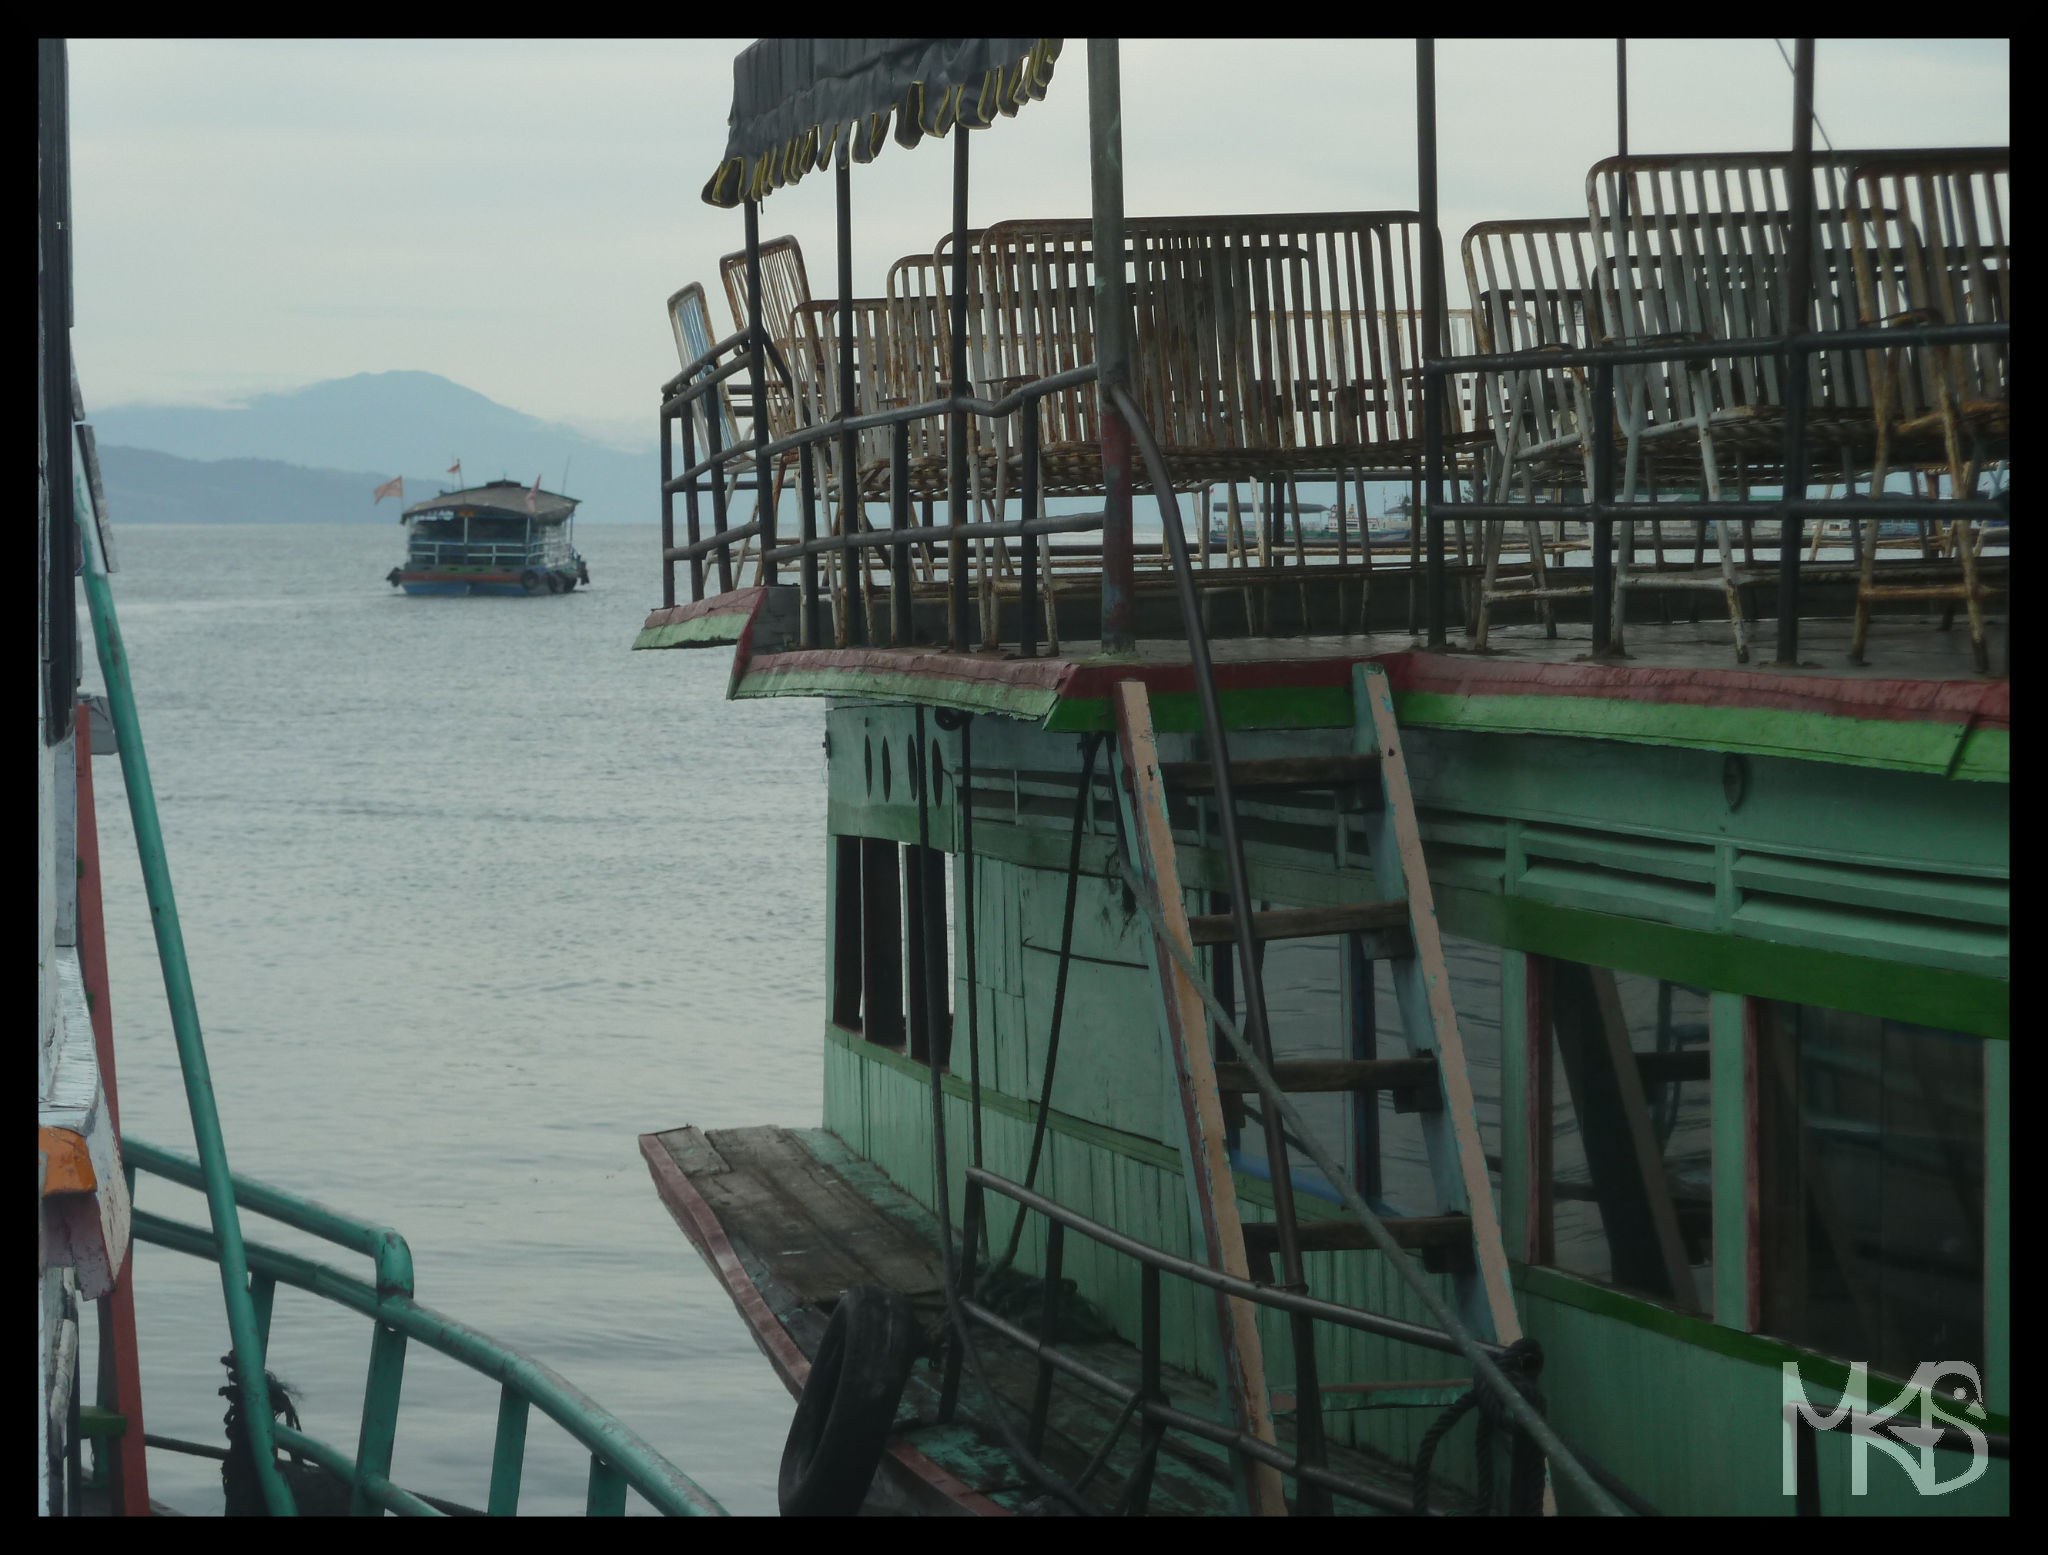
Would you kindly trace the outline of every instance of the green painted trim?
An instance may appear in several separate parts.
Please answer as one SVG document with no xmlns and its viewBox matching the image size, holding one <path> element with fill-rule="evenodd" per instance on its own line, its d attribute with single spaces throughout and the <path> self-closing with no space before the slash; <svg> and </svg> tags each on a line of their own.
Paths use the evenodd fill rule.
<svg viewBox="0 0 2048 1555">
<path fill-rule="evenodd" d="M 1401 725 L 1477 732 L 1563 735 L 1786 757 L 2001 782 L 2009 781 L 2009 730 L 1971 729 L 1967 724 L 1860 718 L 1754 707 L 1682 705 L 1613 698 L 1469 695 L 1413 691 L 1396 697 Z"/>
<path fill-rule="evenodd" d="M 1350 693 L 1345 687 L 1264 687 L 1219 691 L 1219 704 L 1226 729 L 1314 728 L 1349 728 L 1353 721 Z M 1113 714 L 1107 698 L 1079 697 L 1059 700 L 1042 726 L 1049 732 L 1113 730 Z M 1150 698 L 1155 729 L 1170 732 L 1199 732 L 1202 726 L 1199 704 L 1193 692 L 1154 692 Z"/>
<path fill-rule="evenodd" d="M 1713 1288 L 1707 1295 L 1718 1325 L 1748 1332 L 1748 1275 L 1755 1252 L 1750 1241 L 1748 1181 L 1752 1150 L 1751 1126 L 1746 1099 L 1751 1076 L 1746 1053 L 1747 1010 L 1744 996 L 1715 990 L 1709 1001 L 1710 1170 L 1713 1264 Z"/>
<path fill-rule="evenodd" d="M 1690 929 L 1493 893 L 1439 886 L 1436 898 L 1441 920 L 1449 931 L 1500 946 L 1663 978 L 1705 988 L 1880 1016 L 1997 1040 L 2009 1038 L 2009 982 L 1970 973 L 1780 944 L 1747 936 Z"/>
<path fill-rule="evenodd" d="M 641 650 L 729 645 L 737 642 L 746 630 L 750 617 L 743 614 L 701 615 L 681 622 L 642 628 L 634 640 L 633 650 Z"/>
<path fill-rule="evenodd" d="M 904 703 L 954 707 L 969 711 L 994 713 L 1037 721 L 1059 705 L 1058 693 L 1050 688 L 1018 686 L 999 682 L 959 680 L 901 672 L 810 666 L 786 668 L 748 668 L 739 678 L 731 699 L 813 695 L 903 699 Z"/>
<path fill-rule="evenodd" d="M 2010 1049 L 2008 1044 L 1985 1050 L 1985 1196 L 1984 1200 L 1986 1400 L 2009 1410 L 2011 1403 L 2011 1272 L 2010 1251 L 2011 1175 Z"/>
<path fill-rule="evenodd" d="M 1050 1114 L 1047 1128 L 1109 1152 L 1151 1166 L 1179 1177 L 1182 1169 L 1179 1151 L 1158 1141 L 1107 1127 L 1054 1109 Z M 929 1082 L 927 1066 L 897 1050 L 869 1044 L 860 1035 L 828 1022 L 825 1027 L 825 1039 L 864 1061 L 884 1067 L 926 1086 Z M 981 1092 L 982 1108 L 1028 1123 L 1037 1120 L 1038 1103 L 984 1085 Z M 1239 1197 L 1269 1211 L 1273 1203 L 1270 1183 L 1246 1174 L 1232 1172 Z M 1301 1219 L 1333 1218 L 1342 1214 L 1342 1207 L 1303 1197 L 1296 1202 Z M 941 1076 L 944 1094 L 963 1101 L 972 1100 L 968 1080 L 949 1071 Z"/>
<path fill-rule="evenodd" d="M 1579 1279 L 1553 1269 L 1529 1265 L 1510 1259 L 1510 1274 L 1517 1289 L 1532 1297 L 1549 1300 L 1741 1361 L 1775 1369 L 1789 1362 L 1798 1363 L 1807 1388 L 1820 1387 L 1839 1393 L 1848 1382 L 1848 1363 L 1765 1336 L 1746 1333 L 1677 1312 L 1618 1290 Z M 1983 1429 L 2009 1434 L 2011 1428 L 2009 1415 L 1988 1411 Z M 1907 1380 L 1872 1371 L 1873 1381 L 1882 1378 L 1901 1388 Z"/>
</svg>

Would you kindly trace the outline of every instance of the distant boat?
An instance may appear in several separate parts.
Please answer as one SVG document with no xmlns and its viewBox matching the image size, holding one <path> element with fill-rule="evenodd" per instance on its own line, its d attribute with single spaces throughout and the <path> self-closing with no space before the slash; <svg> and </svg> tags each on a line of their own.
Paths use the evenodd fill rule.
<svg viewBox="0 0 2048 1555">
<path fill-rule="evenodd" d="M 499 480 L 479 487 L 444 493 L 407 508 L 401 516 L 409 537 L 405 562 L 387 574 L 387 582 L 412 594 L 449 595 L 485 594 L 510 595 L 564 594 L 589 581 L 587 566 L 573 547 L 573 513 L 579 501 L 557 494 L 528 488 L 513 480 Z"/>
</svg>

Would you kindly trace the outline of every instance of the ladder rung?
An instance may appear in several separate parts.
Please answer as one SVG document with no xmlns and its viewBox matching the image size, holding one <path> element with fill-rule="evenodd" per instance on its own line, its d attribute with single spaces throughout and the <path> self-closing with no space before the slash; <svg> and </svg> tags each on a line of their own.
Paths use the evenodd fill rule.
<svg viewBox="0 0 2048 1555">
<path fill-rule="evenodd" d="M 1469 1247 L 1471 1232 L 1470 1218 L 1463 1215 L 1426 1217 L 1390 1217 L 1383 1220 L 1400 1247 L 1411 1250 Z M 1317 1252 L 1368 1249 L 1375 1247 L 1362 1225 L 1348 1218 L 1305 1221 L 1297 1223 L 1298 1244 L 1305 1252 Z M 1273 1222 L 1244 1223 L 1243 1231 L 1247 1253 L 1276 1254 L 1279 1244 L 1279 1226 Z"/>
<path fill-rule="evenodd" d="M 1258 941 L 1309 938 L 1351 932 L 1382 932 L 1399 931 L 1399 943 L 1387 946 L 1380 954 L 1388 956 L 1411 953 L 1408 941 L 1408 907 L 1404 898 L 1393 901 L 1255 912 L 1252 916 L 1253 938 Z M 1193 946 L 1233 943 L 1235 936 L 1234 920 L 1230 913 L 1191 916 L 1187 921 Z"/>
<path fill-rule="evenodd" d="M 1380 759 L 1375 755 L 1342 754 L 1336 755 L 1232 761 L 1229 770 L 1234 792 L 1283 789 L 1331 789 L 1362 785 L 1377 780 Z M 1170 787 L 1182 793 L 1208 793 L 1214 791 L 1213 767 L 1206 761 L 1160 763 L 1161 776 Z"/>
<path fill-rule="evenodd" d="M 1434 1056 L 1394 1059 L 1281 1061 L 1271 1065 L 1272 1076 L 1283 1092 L 1294 1093 L 1343 1091 L 1396 1093 L 1396 1111 L 1439 1111 L 1442 1100 Z M 1221 1061 L 1214 1066 L 1220 1092 L 1254 1094 L 1258 1092 L 1244 1064 Z"/>
</svg>

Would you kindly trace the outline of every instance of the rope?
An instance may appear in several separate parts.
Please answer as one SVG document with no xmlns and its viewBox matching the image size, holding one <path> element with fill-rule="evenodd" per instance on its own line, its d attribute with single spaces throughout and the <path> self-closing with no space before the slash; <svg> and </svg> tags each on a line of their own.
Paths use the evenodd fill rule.
<svg viewBox="0 0 2048 1555">
<path fill-rule="evenodd" d="M 1429 1515 L 1433 1459 L 1442 1440 L 1464 1415 L 1477 1408 L 1480 1418 L 1475 1444 L 1476 1474 L 1476 1510 L 1480 1516 L 1491 1513 L 1494 1484 L 1493 1451 L 1496 1433 L 1508 1431 L 1514 1441 L 1508 1514 L 1533 1517 L 1541 1514 L 1543 1486 L 1542 1459 L 1526 1432 L 1518 1429 L 1494 1394 L 1475 1386 L 1457 1397 L 1427 1429 L 1418 1447 L 1411 1477 L 1413 1508 L 1417 1515 Z M 1513 1342 L 1499 1365 L 1524 1398 L 1540 1413 L 1546 1404 L 1533 1379 L 1542 1354 L 1534 1341 L 1526 1338 Z"/>
</svg>

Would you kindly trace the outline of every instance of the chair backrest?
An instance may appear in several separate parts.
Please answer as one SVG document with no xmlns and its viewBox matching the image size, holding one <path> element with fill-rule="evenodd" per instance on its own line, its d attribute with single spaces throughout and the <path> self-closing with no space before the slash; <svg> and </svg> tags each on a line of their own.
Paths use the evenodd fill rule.
<svg viewBox="0 0 2048 1555">
<path fill-rule="evenodd" d="M 1213 469 L 1238 463 L 1250 474 L 1273 453 L 1328 449 L 1340 460 L 1345 450 L 1420 441 L 1419 399 L 1403 386 L 1421 360 L 1418 218 L 1409 212 L 1127 219 L 1127 277 L 1134 321 L 1134 391 L 1165 451 L 1201 454 Z M 1092 229 L 1086 220 L 1003 222 L 986 229 L 980 245 L 989 377 L 1011 380 L 1047 375 L 1094 360 Z M 1090 385 L 1048 401 L 1044 434 L 1048 442 L 1088 443 L 1099 439 L 1095 390 Z"/>
<path fill-rule="evenodd" d="M 768 335 L 787 362 L 793 379 L 799 371 L 795 356 L 797 310 L 812 299 L 800 247 L 795 237 L 786 235 L 760 244 L 760 259 L 763 323 Z M 796 430 L 795 407 L 809 391 L 800 383 L 785 388 L 772 364 L 763 364 L 771 439 L 788 436 Z M 746 254 L 743 250 L 724 256 L 720 263 L 721 276 L 737 329 L 747 328 Z"/>
<path fill-rule="evenodd" d="M 1462 242 L 1462 257 L 1474 313 L 1477 350 L 1490 353 L 1591 345 L 1600 332 L 1602 274 L 1593 226 L 1582 216 L 1483 222 L 1468 230 Z M 1485 396 L 1498 446 L 1503 450 L 1556 444 L 1579 434 L 1573 369 L 1558 367 L 1485 374 Z"/>
<path fill-rule="evenodd" d="M 833 298 L 804 303 L 796 310 L 794 350 L 803 361 L 801 404 L 813 425 L 838 416 L 841 398 L 840 369 L 841 351 L 840 304 Z M 870 298 L 852 301 L 854 386 L 853 415 L 862 416 L 886 408 L 886 365 L 890 355 L 888 299 Z M 886 428 L 870 428 L 858 434 L 857 462 L 862 468 L 889 457 L 889 434 Z M 819 443 L 820 469 L 836 471 L 839 449 L 837 438 Z"/>
<path fill-rule="evenodd" d="M 682 369 L 687 369 L 717 343 L 713 334 L 705 291 L 701 283 L 691 282 L 668 298 L 667 310 Z M 697 456 L 703 457 L 707 449 L 705 400 L 715 400 L 719 408 L 720 447 L 729 449 L 738 438 L 724 386 L 722 382 L 717 389 L 693 402 L 692 410 Z"/>
<path fill-rule="evenodd" d="M 2010 322 L 2010 252 L 2007 222 L 2010 168 L 2009 147 L 1978 150 L 1903 151 L 1870 155 L 1856 166 L 1852 179 L 1858 305 L 1862 319 L 1875 324 L 1912 311 L 1945 323 Z M 1937 408 L 1933 375 L 1942 359 L 1958 368 L 1957 389 L 1965 401 L 2002 401 L 2009 398 L 2009 346 L 1985 345 L 1950 351 L 1910 350 L 1898 378 L 1897 414 L 1909 418 Z"/>
<path fill-rule="evenodd" d="M 894 263 L 888 270 L 885 301 L 888 333 L 881 388 L 884 396 L 891 405 L 929 404 L 948 393 L 950 333 L 945 280 L 932 253 L 907 255 Z M 933 458 L 944 453 L 944 421 L 927 420 L 909 423 L 909 448 L 912 459 Z"/>
<path fill-rule="evenodd" d="M 1790 153 L 1710 154 L 1608 158 L 1587 173 L 1588 211 L 1600 241 L 1605 276 L 1605 332 L 1620 341 L 1670 334 L 1704 335 L 1712 340 L 1778 336 L 1802 329 L 1848 328 L 1857 321 L 1849 187 L 1851 169 L 1873 158 L 1869 152 L 1841 151 L 1815 155 L 1811 285 L 1805 311 L 1796 319 L 1790 306 Z M 1714 358 L 1707 380 L 1717 406 L 1781 406 L 1784 402 L 1777 358 Z M 1808 357 L 1810 406 L 1838 411 L 1870 407 L 1868 374 L 1862 353 L 1832 352 Z M 1672 402 L 1686 399 L 1685 373 L 1674 365 L 1667 374 Z"/>
</svg>

